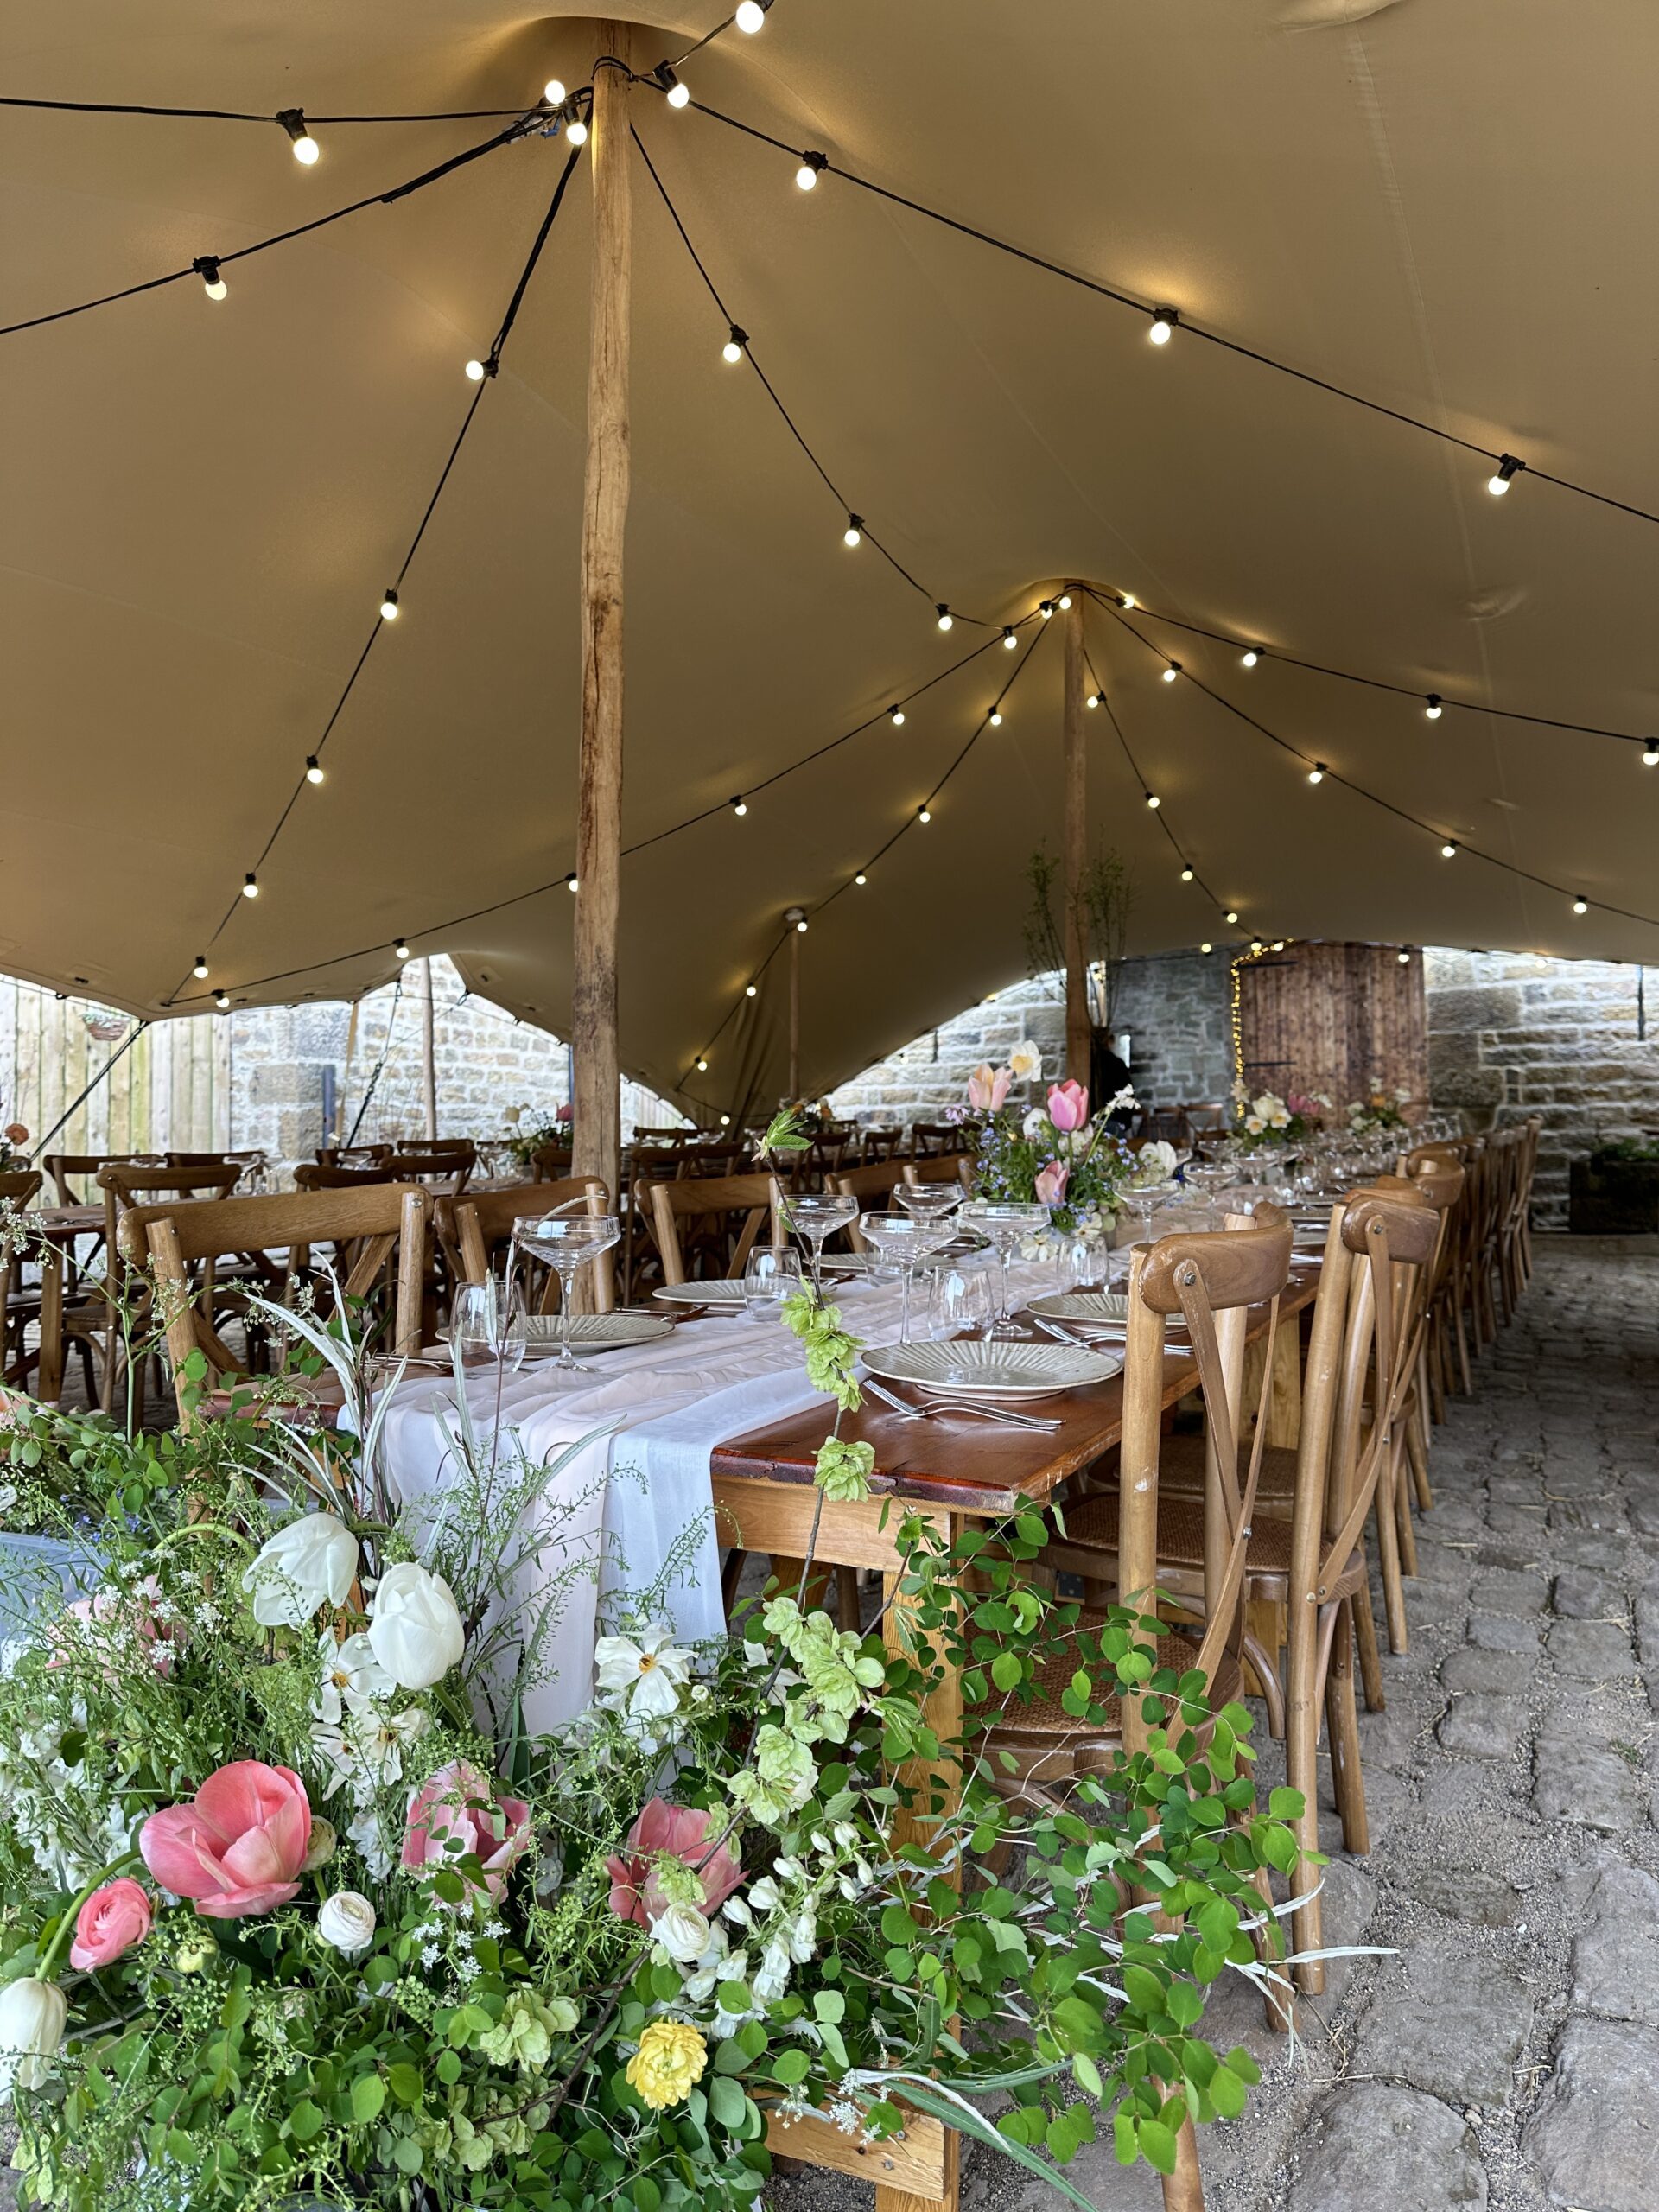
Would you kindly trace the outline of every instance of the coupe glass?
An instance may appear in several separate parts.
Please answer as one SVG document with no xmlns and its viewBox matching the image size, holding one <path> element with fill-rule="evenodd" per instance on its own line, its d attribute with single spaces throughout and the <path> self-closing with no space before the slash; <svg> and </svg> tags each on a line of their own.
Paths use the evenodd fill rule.
<svg viewBox="0 0 1659 2212">
<path fill-rule="evenodd" d="M 743 1276 L 746 1309 L 753 1317 L 763 1318 L 800 1287 L 803 1268 L 799 1255 L 792 1251 L 758 1246 L 749 1255 Z"/>
<path fill-rule="evenodd" d="M 938 1219 L 948 1215 L 960 1205 L 965 1194 L 959 1180 L 948 1182 L 933 1182 L 912 1185 L 901 1181 L 893 1187 L 893 1197 L 902 1208 L 918 1219 Z"/>
<path fill-rule="evenodd" d="M 561 1386 L 585 1381 L 571 1345 L 570 1320 L 575 1279 L 582 1266 L 599 1258 L 620 1241 L 620 1221 L 614 1216 L 556 1212 L 537 1219 L 519 1222 L 515 1230 L 515 1240 L 526 1252 L 556 1269 L 561 1282 L 560 1357 L 549 1379 Z"/>
<path fill-rule="evenodd" d="M 1173 1180 L 1166 1180 L 1128 1190 L 1122 1194 L 1126 1201 L 1135 1211 L 1140 1220 L 1142 1241 L 1149 1240 L 1154 1213 L 1176 1196 L 1181 1186 Z"/>
<path fill-rule="evenodd" d="M 1050 1208 L 1041 1204 L 976 1200 L 966 1203 L 962 1209 L 962 1220 L 988 1237 L 995 1250 L 1001 1271 L 1001 1294 L 998 1312 L 988 1334 L 994 1337 L 1018 1337 L 1021 1333 L 1014 1324 L 1010 1303 L 1009 1261 L 1014 1251 L 1024 1239 L 1046 1229 L 1050 1220 Z"/>
<path fill-rule="evenodd" d="M 901 1317 L 899 1343 L 909 1342 L 912 1278 L 918 1266 L 949 1242 L 953 1232 L 944 1221 L 918 1218 L 906 1214 L 867 1213 L 859 1217 L 859 1231 L 884 1262 L 899 1269 L 901 1285 Z"/>
<path fill-rule="evenodd" d="M 823 1243 L 831 1234 L 852 1222 L 859 1213 L 858 1202 L 854 1197 L 824 1193 L 785 1196 L 783 1211 L 785 1225 L 811 1244 L 814 1293 L 821 1291 L 821 1265 Z"/>
<path fill-rule="evenodd" d="M 465 1359 L 492 1360 L 508 1371 L 517 1371 L 525 1357 L 527 1332 L 522 1290 L 518 1283 L 493 1277 L 482 1284 L 464 1284 L 457 1287 L 452 1316 L 452 1338 Z"/>
</svg>

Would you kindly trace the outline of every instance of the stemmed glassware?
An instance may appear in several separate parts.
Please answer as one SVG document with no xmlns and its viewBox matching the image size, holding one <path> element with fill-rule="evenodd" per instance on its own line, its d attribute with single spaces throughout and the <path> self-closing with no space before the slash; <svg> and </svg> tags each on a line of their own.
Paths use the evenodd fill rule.
<svg viewBox="0 0 1659 2212">
<path fill-rule="evenodd" d="M 1180 1185 L 1171 1179 L 1126 1190 L 1122 1195 L 1140 1217 L 1142 1241 L 1149 1238 L 1153 1215 L 1162 1205 L 1169 1202 L 1179 1192 Z"/>
<path fill-rule="evenodd" d="M 799 1287 L 803 1273 L 800 1255 L 790 1250 L 759 1245 L 749 1253 L 743 1280 L 746 1309 L 752 1317 L 762 1318 Z"/>
<path fill-rule="evenodd" d="M 521 1221 L 515 1229 L 515 1242 L 526 1252 L 555 1268 L 561 1281 L 560 1357 L 548 1380 L 565 1387 L 585 1379 L 572 1348 L 570 1322 L 576 1276 L 583 1265 L 596 1260 L 620 1241 L 621 1226 L 615 1215 L 556 1211 L 538 1219 Z"/>
<path fill-rule="evenodd" d="M 893 1197 L 906 1211 L 918 1218 L 937 1219 L 948 1215 L 960 1205 L 965 1194 L 960 1181 L 910 1184 L 901 1181 L 893 1187 Z"/>
<path fill-rule="evenodd" d="M 859 1217 L 859 1232 L 873 1247 L 881 1260 L 899 1269 L 901 1283 L 901 1315 L 899 1343 L 909 1343 L 912 1278 L 918 1266 L 950 1240 L 953 1231 L 944 1219 L 918 1218 L 907 1214 L 867 1213 Z"/>
<path fill-rule="evenodd" d="M 998 1313 L 988 1333 L 990 1337 L 1014 1338 L 1021 1334 L 1014 1321 L 1010 1300 L 1009 1262 L 1014 1249 L 1027 1237 L 1037 1234 L 1048 1225 L 1051 1209 L 1041 1204 L 973 1199 L 963 1205 L 961 1217 L 963 1222 L 988 1237 L 995 1250 L 1001 1271 L 1001 1293 Z"/>
<path fill-rule="evenodd" d="M 785 1225 L 810 1243 L 811 1249 L 814 1293 L 821 1292 L 822 1247 L 831 1234 L 852 1222 L 860 1212 L 856 1198 L 828 1192 L 785 1196 L 782 1211 Z"/>
</svg>

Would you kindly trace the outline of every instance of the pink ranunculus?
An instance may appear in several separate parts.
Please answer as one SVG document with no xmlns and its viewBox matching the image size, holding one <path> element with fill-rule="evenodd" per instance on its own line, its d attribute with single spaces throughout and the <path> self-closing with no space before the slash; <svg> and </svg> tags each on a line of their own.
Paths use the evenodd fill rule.
<svg viewBox="0 0 1659 2212">
<path fill-rule="evenodd" d="M 1036 1202 L 1043 1205 L 1058 1205 L 1064 1200 L 1071 1169 L 1064 1164 L 1052 1163 L 1042 1169 L 1036 1176 L 1034 1187 Z"/>
<path fill-rule="evenodd" d="M 466 1760 L 457 1760 L 436 1772 L 410 1800 L 400 1863 L 407 1869 L 435 1872 L 473 1853 L 484 1867 L 487 1894 L 497 1903 L 503 1897 L 510 1869 L 528 1849 L 531 1840 L 527 1802 L 502 1794 Z"/>
<path fill-rule="evenodd" d="M 1071 1078 L 1050 1087 L 1047 1096 L 1048 1115 L 1056 1129 L 1062 1132 L 1073 1132 L 1084 1128 L 1089 1117 L 1089 1093 L 1087 1088 Z"/>
<path fill-rule="evenodd" d="M 711 1850 L 707 1838 L 712 1815 L 706 1810 L 676 1808 L 658 1796 L 645 1806 L 626 1837 L 626 1855 L 612 1855 L 606 1862 L 613 1880 L 609 1901 L 612 1910 L 625 1920 L 646 1927 L 664 1910 L 670 1900 L 663 1896 L 654 1864 L 661 1857 L 675 1857 L 696 1872 L 702 1888 L 702 1909 L 711 1915 L 739 1885 L 742 1878 L 741 1866 L 722 1841 Z"/>
<path fill-rule="evenodd" d="M 975 1070 L 969 1078 L 969 1096 L 970 1107 L 979 1111 L 995 1111 L 1001 1109 L 1007 1098 L 1012 1078 L 1011 1070 L 1006 1067 L 995 1069 L 987 1061 Z"/>
<path fill-rule="evenodd" d="M 270 1911 L 295 1897 L 310 1839 L 311 1812 L 303 1783 L 294 1771 L 255 1761 L 228 1764 L 207 1778 L 191 1804 L 169 1807 L 149 1817 L 140 1833 L 139 1847 L 146 1865 L 162 1886 L 194 1900 L 199 1915 L 233 1920 Z"/>
<path fill-rule="evenodd" d="M 71 1965 L 79 1970 L 94 1970 L 113 1963 L 149 1936 L 152 1923 L 152 1908 L 146 1892 L 136 1880 L 123 1877 L 99 1888 L 83 1902 L 77 1916 L 75 1935 L 69 1953 Z"/>
</svg>

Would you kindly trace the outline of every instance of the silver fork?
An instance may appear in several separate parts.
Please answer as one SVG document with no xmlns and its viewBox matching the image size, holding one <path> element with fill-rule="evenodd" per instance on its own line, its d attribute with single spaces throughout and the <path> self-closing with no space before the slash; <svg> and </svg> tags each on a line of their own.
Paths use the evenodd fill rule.
<svg viewBox="0 0 1659 2212">
<path fill-rule="evenodd" d="M 900 1415 L 911 1421 L 925 1421 L 936 1417 L 927 1412 L 912 1405 L 866 1373 L 858 1378 L 861 1389 L 879 1399 Z"/>
<path fill-rule="evenodd" d="M 1065 1424 L 1058 1418 L 1035 1416 L 1007 1406 L 991 1404 L 976 1398 L 956 1398 L 933 1392 L 926 1402 L 926 1410 L 937 1417 L 969 1414 L 1007 1427 L 1039 1432 L 1056 1431 Z"/>
</svg>

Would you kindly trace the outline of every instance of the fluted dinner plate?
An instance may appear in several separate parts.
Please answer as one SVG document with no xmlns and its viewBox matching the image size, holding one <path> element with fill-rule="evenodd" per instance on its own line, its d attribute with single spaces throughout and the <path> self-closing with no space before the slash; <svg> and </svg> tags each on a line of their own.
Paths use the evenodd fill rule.
<svg viewBox="0 0 1659 2212">
<path fill-rule="evenodd" d="M 1029 1311 L 1034 1315 L 1059 1323 L 1089 1335 L 1115 1340 L 1127 1336 L 1128 1301 L 1124 1294 L 1091 1291 L 1046 1294 L 1030 1301 Z M 1187 1333 L 1184 1321 L 1173 1316 L 1166 1320 L 1166 1340 L 1186 1341 Z"/>
<path fill-rule="evenodd" d="M 958 1396 L 1016 1397 L 1039 1396 L 1103 1382 L 1120 1372 L 1122 1363 L 1117 1357 L 1055 1343 L 1033 1344 L 998 1340 L 960 1339 L 946 1342 L 923 1342 L 870 1350 L 864 1354 L 864 1366 L 880 1379 Z"/>
</svg>

